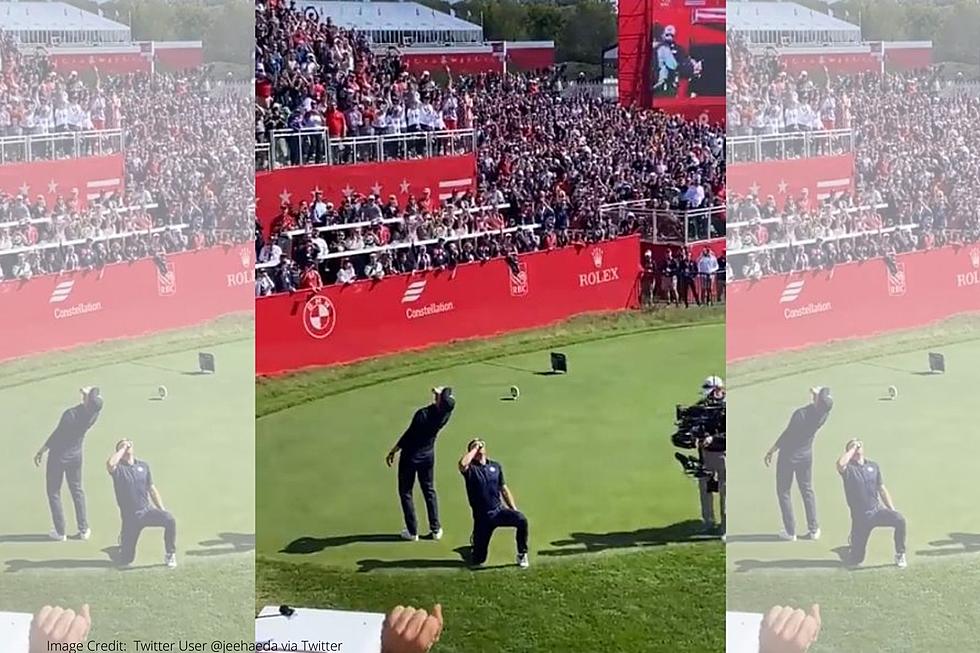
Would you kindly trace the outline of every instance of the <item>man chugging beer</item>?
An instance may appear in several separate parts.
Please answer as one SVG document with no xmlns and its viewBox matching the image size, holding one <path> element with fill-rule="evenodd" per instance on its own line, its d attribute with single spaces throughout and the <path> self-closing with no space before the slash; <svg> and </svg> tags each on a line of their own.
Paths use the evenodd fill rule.
<svg viewBox="0 0 980 653">
<path fill-rule="evenodd" d="M 819 540 L 820 532 L 812 480 L 813 444 L 817 433 L 826 422 L 833 407 L 833 401 L 829 387 L 812 387 L 810 403 L 795 410 L 789 423 L 775 443 L 767 452 L 764 459 L 766 466 L 770 465 L 773 456 L 778 450 L 777 473 L 777 495 L 784 528 L 779 534 L 780 539 L 787 541 L 796 541 L 795 524 L 791 494 L 794 477 L 802 496 L 807 522 L 807 539 Z"/>
<path fill-rule="evenodd" d="M 418 541 L 418 528 L 413 499 L 414 484 L 417 477 L 426 505 L 431 537 L 436 540 L 441 539 L 443 532 L 439 521 L 437 497 L 434 485 L 435 443 L 438 434 L 448 423 L 455 406 L 452 388 L 439 386 L 432 389 L 432 402 L 416 411 L 408 428 L 386 456 L 386 462 L 389 467 L 393 465 L 396 455 L 400 454 L 398 466 L 398 490 L 405 526 L 400 536 L 405 540 Z"/>
<path fill-rule="evenodd" d="M 66 479 L 74 505 L 78 530 L 77 539 L 88 540 L 91 534 L 87 518 L 85 496 L 82 483 L 83 446 L 85 436 L 97 421 L 103 406 L 103 401 L 98 387 L 84 387 L 80 389 L 81 402 L 63 412 L 57 426 L 34 456 L 34 464 L 39 467 L 47 451 L 48 455 L 46 470 L 46 490 L 54 528 L 49 534 L 50 538 L 57 541 L 67 540 L 65 519 L 61 499 L 62 484 Z"/>
</svg>

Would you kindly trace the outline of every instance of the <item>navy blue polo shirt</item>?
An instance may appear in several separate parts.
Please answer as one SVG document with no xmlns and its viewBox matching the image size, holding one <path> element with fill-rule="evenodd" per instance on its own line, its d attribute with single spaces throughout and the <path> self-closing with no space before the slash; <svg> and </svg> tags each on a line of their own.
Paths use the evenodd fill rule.
<svg viewBox="0 0 980 653">
<path fill-rule="evenodd" d="M 62 463 L 68 463 L 80 459 L 82 455 L 84 438 L 99 417 L 99 411 L 91 409 L 82 403 L 64 411 L 56 428 L 49 437 L 45 444 L 49 450 L 49 458 Z"/>
<path fill-rule="evenodd" d="M 403 459 L 418 463 L 434 460 L 436 439 L 439 433 L 449 421 L 453 411 L 445 410 L 434 404 L 430 404 L 416 411 L 409 426 L 397 443 L 398 448 L 401 449 Z"/>
<path fill-rule="evenodd" d="M 131 464 L 119 463 L 112 474 L 116 499 L 122 515 L 129 516 L 140 513 L 152 508 L 149 493 L 153 483 L 150 467 L 144 461 L 137 459 Z"/>
<path fill-rule="evenodd" d="M 503 506 L 501 497 L 502 489 L 505 483 L 503 470 L 500 464 L 492 460 L 487 460 L 485 464 L 471 463 L 466 470 L 461 472 L 464 477 L 468 499 L 474 518 L 479 519 L 499 511 Z"/>
<path fill-rule="evenodd" d="M 883 483 L 882 476 L 878 464 L 866 459 L 860 464 L 853 458 L 843 471 L 842 475 L 846 499 L 853 518 L 870 516 L 881 507 L 879 493 Z"/>
</svg>

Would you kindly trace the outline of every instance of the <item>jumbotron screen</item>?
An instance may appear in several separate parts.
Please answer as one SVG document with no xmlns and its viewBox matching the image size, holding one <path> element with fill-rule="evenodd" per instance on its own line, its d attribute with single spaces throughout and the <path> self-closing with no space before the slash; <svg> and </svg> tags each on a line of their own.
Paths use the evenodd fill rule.
<svg viewBox="0 0 980 653">
<path fill-rule="evenodd" d="M 725 66 L 725 8 L 685 7 L 661 7 L 653 10 L 650 32 L 651 55 L 650 90 L 654 108 L 675 111 L 682 108 L 690 108 L 690 104 L 709 105 L 715 102 L 723 105 L 725 100 L 726 71 Z"/>
</svg>

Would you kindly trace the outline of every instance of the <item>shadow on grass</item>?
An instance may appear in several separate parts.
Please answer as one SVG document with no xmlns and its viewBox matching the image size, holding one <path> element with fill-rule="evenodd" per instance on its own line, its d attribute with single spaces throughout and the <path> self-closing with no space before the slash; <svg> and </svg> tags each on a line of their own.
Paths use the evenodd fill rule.
<svg viewBox="0 0 980 653">
<path fill-rule="evenodd" d="M 916 555 L 938 557 L 963 554 L 980 553 L 980 534 L 954 532 L 949 534 L 948 538 L 929 542 L 929 546 L 934 548 L 916 552 Z"/>
<path fill-rule="evenodd" d="M 318 553 L 326 549 L 361 543 L 389 543 L 403 541 L 400 536 L 388 533 L 378 533 L 374 534 L 357 534 L 322 538 L 308 537 L 301 537 L 286 545 L 280 552 L 288 554 L 311 554 Z M 254 546 L 254 535 L 253 537 L 253 548 Z"/>
<path fill-rule="evenodd" d="M 837 560 L 817 559 L 803 559 L 759 560 L 750 559 L 735 561 L 736 573 L 744 573 L 756 570 L 795 570 L 818 569 L 838 569 L 853 572 L 881 569 L 895 566 L 886 564 L 854 566 L 847 564 L 848 546 L 838 546 L 831 550 L 838 558 Z"/>
<path fill-rule="evenodd" d="M 471 546 L 462 546 L 453 549 L 460 559 L 414 559 L 392 560 L 366 559 L 358 561 L 358 573 L 367 573 L 378 570 L 395 569 L 411 570 L 434 569 L 469 569 L 476 573 L 483 571 L 511 567 L 515 565 L 485 565 L 478 567 L 474 567 L 468 562 L 471 558 Z"/>
<path fill-rule="evenodd" d="M 557 548 L 538 551 L 541 556 L 564 556 L 599 552 L 614 549 L 661 546 L 673 543 L 704 541 L 717 538 L 703 533 L 702 522 L 695 520 L 688 520 L 663 527 L 657 527 L 628 531 L 604 533 L 591 533 L 577 532 L 571 533 L 568 539 L 554 541 L 550 544 Z"/>
<path fill-rule="evenodd" d="M 187 555 L 191 556 L 206 557 L 254 551 L 255 547 L 255 534 L 224 532 L 217 534 L 216 539 L 202 541 L 197 544 L 203 548 L 187 551 Z"/>
<path fill-rule="evenodd" d="M 782 542 L 778 535 L 770 533 L 762 533 L 758 534 L 728 534 L 726 540 L 727 544 L 738 543 L 757 543 Z"/>
<path fill-rule="evenodd" d="M 27 570 L 47 569 L 58 570 L 101 569 L 117 569 L 121 571 L 130 571 L 155 567 L 160 565 L 128 566 L 122 566 L 117 563 L 118 546 L 102 548 L 102 552 L 106 555 L 106 559 L 61 559 L 39 560 L 26 560 L 22 559 L 6 561 L 6 573 L 14 573 Z"/>
<path fill-rule="evenodd" d="M 7 543 L 36 543 L 47 542 L 58 543 L 50 538 L 47 534 L 12 534 L 10 535 L 0 535 L 0 544 Z"/>
</svg>

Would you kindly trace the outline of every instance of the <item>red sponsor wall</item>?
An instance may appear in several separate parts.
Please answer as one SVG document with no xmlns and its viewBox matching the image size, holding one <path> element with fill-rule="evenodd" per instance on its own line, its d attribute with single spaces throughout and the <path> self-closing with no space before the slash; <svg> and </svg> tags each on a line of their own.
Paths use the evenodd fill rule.
<svg viewBox="0 0 980 653">
<path fill-rule="evenodd" d="M 521 273 L 516 277 L 503 259 L 460 266 L 455 273 L 434 271 L 388 278 L 377 282 L 363 281 L 347 286 L 328 286 L 317 295 L 306 292 L 261 298 L 256 301 L 256 372 L 261 375 L 273 375 L 307 367 L 339 364 L 406 350 L 546 325 L 583 312 L 625 309 L 636 304 L 639 264 L 637 236 L 596 245 L 534 253 L 521 257 Z"/>
<path fill-rule="evenodd" d="M 508 66 L 522 70 L 531 70 L 547 68 L 555 65 L 555 50 L 553 41 L 532 41 L 528 42 L 507 42 L 506 48 Z"/>
<path fill-rule="evenodd" d="M 727 359 L 732 361 L 839 340 L 865 337 L 889 331 L 919 327 L 962 313 L 980 311 L 980 246 L 974 245 L 907 254 L 899 257 L 897 274 L 892 274 L 882 259 L 838 266 L 830 271 L 821 271 L 766 278 L 756 282 L 740 281 L 728 286 L 727 331 Z"/>
<path fill-rule="evenodd" d="M 501 60 L 495 56 L 492 47 L 488 45 L 475 45 L 473 46 L 437 48 L 407 48 L 402 51 L 402 61 L 409 70 L 419 75 L 424 71 L 436 72 L 444 70 L 447 65 L 454 74 L 475 74 L 483 72 L 501 71 Z"/>
<path fill-rule="evenodd" d="M 68 196 L 77 188 L 83 205 L 90 199 L 97 197 L 100 193 L 109 191 L 118 192 L 123 190 L 124 178 L 124 159 L 122 154 L 113 154 L 75 159 L 13 163 L 0 165 L 0 192 L 15 194 L 22 194 L 33 199 L 42 194 L 50 203 L 59 196 Z"/>
<path fill-rule="evenodd" d="M 910 42 L 883 42 L 882 47 L 885 54 L 886 67 L 892 71 L 923 69 L 931 66 L 933 62 L 932 41 L 918 42 L 908 41 Z"/>
<path fill-rule="evenodd" d="M 266 232 L 284 201 L 295 205 L 304 200 L 310 200 L 314 189 L 319 187 L 325 200 L 337 203 L 350 193 L 377 194 L 384 199 L 393 193 L 402 204 L 412 195 L 418 196 L 428 187 L 434 196 L 446 197 L 457 191 L 473 190 L 475 186 L 475 154 L 439 157 L 427 159 L 329 166 L 325 165 L 295 167 L 256 173 L 257 214 Z"/>
<path fill-rule="evenodd" d="M 0 361 L 8 359 L 119 338 L 135 336 L 194 325 L 231 313 L 251 310 L 254 300 L 254 245 L 246 244 L 182 253 L 168 257 L 166 276 L 151 259 L 111 265 L 99 270 L 44 276 L 26 282 L 10 281 L 0 283 L 0 331 L 5 335 L 0 341 Z"/>
<path fill-rule="evenodd" d="M 152 62 L 150 58 L 144 56 L 139 45 L 124 45 L 97 48 L 93 47 L 83 47 L 47 48 L 49 59 L 55 69 L 64 74 L 74 71 L 81 73 L 93 71 L 97 67 L 100 73 L 109 74 L 122 74 L 142 72 L 151 72 Z"/>
<path fill-rule="evenodd" d="M 201 42 L 191 41 L 177 41 L 175 42 L 154 42 L 152 50 L 156 62 L 168 70 L 184 70 L 198 67 L 203 64 L 203 47 Z"/>
<path fill-rule="evenodd" d="M 843 191 L 849 192 L 853 189 L 854 169 L 854 156 L 850 153 L 844 155 L 733 164 L 728 167 L 727 186 L 728 192 L 742 195 L 751 193 L 764 198 L 770 194 L 775 197 L 779 206 L 788 196 L 799 196 L 803 188 L 808 188 L 812 198 L 820 198 Z"/>
<path fill-rule="evenodd" d="M 861 48 L 836 51 L 832 48 L 814 48 L 785 51 L 780 53 L 779 59 L 789 73 L 796 75 L 803 71 L 812 72 L 821 72 L 825 66 L 831 74 L 853 74 L 865 72 L 879 72 L 881 68 L 881 59 L 872 52 L 870 46 L 862 46 Z"/>
</svg>

